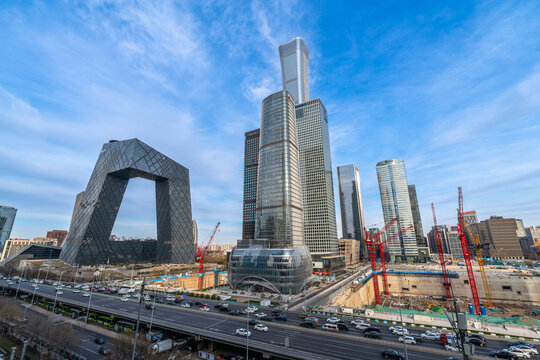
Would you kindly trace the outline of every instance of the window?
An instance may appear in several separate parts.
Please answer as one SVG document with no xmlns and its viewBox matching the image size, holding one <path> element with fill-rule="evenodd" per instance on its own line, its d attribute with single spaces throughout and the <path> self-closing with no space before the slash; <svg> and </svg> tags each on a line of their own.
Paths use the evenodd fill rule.
<svg viewBox="0 0 540 360">
<path fill-rule="evenodd" d="M 464 284 L 469 284 L 469 280 L 464 280 Z"/>
<path fill-rule="evenodd" d="M 416 285 L 412 285 L 412 288 L 415 289 L 418 287 Z"/>
<path fill-rule="evenodd" d="M 512 290 L 511 286 L 507 286 L 503 285 L 502 288 L 504 290 L 510 290 L 511 291 Z"/>
<path fill-rule="evenodd" d="M 402 291 L 409 291 L 409 288 L 402 287 Z"/>
</svg>

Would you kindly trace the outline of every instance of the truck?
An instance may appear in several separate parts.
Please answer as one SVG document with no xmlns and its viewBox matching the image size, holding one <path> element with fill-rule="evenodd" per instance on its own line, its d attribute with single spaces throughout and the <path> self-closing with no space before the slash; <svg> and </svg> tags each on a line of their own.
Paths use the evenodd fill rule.
<svg viewBox="0 0 540 360">
<path fill-rule="evenodd" d="M 173 343 L 172 339 L 167 339 L 165 340 L 164 340 L 154 343 L 151 348 L 154 353 L 159 353 L 172 349 Z"/>
</svg>

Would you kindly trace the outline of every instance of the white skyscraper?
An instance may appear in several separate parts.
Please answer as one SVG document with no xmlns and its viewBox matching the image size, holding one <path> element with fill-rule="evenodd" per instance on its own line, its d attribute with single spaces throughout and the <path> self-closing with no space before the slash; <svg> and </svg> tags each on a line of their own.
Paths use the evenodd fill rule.
<svg viewBox="0 0 540 360">
<path fill-rule="evenodd" d="M 399 220 L 391 226 L 387 231 L 387 236 L 390 237 L 404 230 L 410 226 L 414 227 L 401 235 L 388 242 L 388 248 L 392 261 L 414 261 L 418 256 L 418 250 L 415 233 L 406 173 L 404 162 L 399 159 L 392 159 L 379 162 L 376 167 L 384 219 L 386 224 L 396 217 Z"/>
<path fill-rule="evenodd" d="M 309 56 L 309 52 L 302 38 L 297 37 L 289 42 L 280 46 L 279 45 L 279 50 L 282 74 L 283 89 L 289 92 L 293 98 L 294 102 L 297 104 L 303 103 L 309 100 L 308 78 Z"/>
</svg>

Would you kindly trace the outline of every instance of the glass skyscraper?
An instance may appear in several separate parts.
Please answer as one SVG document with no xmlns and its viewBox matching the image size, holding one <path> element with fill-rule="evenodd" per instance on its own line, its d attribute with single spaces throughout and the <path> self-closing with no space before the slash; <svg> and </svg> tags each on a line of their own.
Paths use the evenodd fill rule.
<svg viewBox="0 0 540 360">
<path fill-rule="evenodd" d="M 7 206 L 0 206 L 0 248 L 3 248 L 5 243 L 10 237 L 10 236 L 16 215 L 17 209 Z"/>
<path fill-rule="evenodd" d="M 411 226 L 414 228 L 409 230 L 388 242 L 388 250 L 392 261 L 416 261 L 418 257 L 418 250 L 415 233 L 407 180 L 404 161 L 398 159 L 392 159 L 379 162 L 376 167 L 381 199 L 383 213 L 385 224 L 396 218 L 399 220 L 387 229 L 386 233 L 389 238 Z"/>
<path fill-rule="evenodd" d="M 337 172 L 338 176 L 340 203 L 342 226 L 342 238 L 353 239 L 360 241 L 359 259 L 367 259 L 367 254 L 365 250 L 363 229 L 365 225 L 362 203 L 359 172 L 356 164 L 337 166 Z"/>
<path fill-rule="evenodd" d="M 279 51 L 282 73 L 283 89 L 289 92 L 296 104 L 304 103 L 309 100 L 308 74 L 309 64 L 309 52 L 302 38 L 297 37 L 289 42 L 280 46 L 279 47 Z"/>
<path fill-rule="evenodd" d="M 258 162 L 259 162 L 259 146 L 260 130 L 256 129 L 245 133 L 244 160 L 244 179 L 243 208 L 242 231 L 242 239 L 255 239 L 255 206 L 257 190 Z"/>
<path fill-rule="evenodd" d="M 424 236 L 422 222 L 419 207 L 415 185 L 408 185 L 409 196 L 415 231 L 416 242 L 418 247 L 426 247 L 427 245 L 426 240 Z"/>
</svg>

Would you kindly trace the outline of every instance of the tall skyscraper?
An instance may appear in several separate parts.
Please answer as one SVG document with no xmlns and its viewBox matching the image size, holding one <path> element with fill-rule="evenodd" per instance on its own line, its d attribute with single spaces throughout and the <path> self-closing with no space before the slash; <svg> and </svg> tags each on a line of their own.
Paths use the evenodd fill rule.
<svg viewBox="0 0 540 360">
<path fill-rule="evenodd" d="M 395 218 L 399 218 L 387 231 L 387 236 L 391 237 L 413 225 L 413 229 L 407 231 L 388 242 L 389 255 L 392 261 L 405 261 L 409 262 L 417 260 L 418 254 L 418 248 L 414 228 L 414 224 L 410 201 L 406 172 L 404 162 L 399 159 L 392 159 L 379 162 L 376 166 L 382 206 L 385 223 L 389 222 Z"/>
<path fill-rule="evenodd" d="M 304 231 L 305 241 L 310 250 L 311 254 L 317 258 L 321 256 L 338 254 L 338 247 L 336 221 L 335 206 L 328 126 L 327 112 L 320 99 L 315 99 L 296 106 L 296 121 L 298 129 L 298 138 L 300 161 L 300 173 L 302 181 L 304 212 Z"/>
<path fill-rule="evenodd" d="M 408 185 L 409 196 L 415 231 L 416 242 L 418 247 L 427 247 L 426 240 L 423 233 L 423 229 L 420 212 L 418 202 L 416 190 L 415 185 Z"/>
<path fill-rule="evenodd" d="M 304 243 L 302 192 L 299 167 L 298 142 L 293 99 L 287 91 L 281 91 L 267 97 L 262 103 L 258 169 L 255 218 L 255 239 L 241 239 L 230 256 L 229 269 L 229 280 L 233 288 L 250 286 L 254 284 L 277 292 L 295 294 L 301 291 L 312 271 L 311 258 L 308 250 Z"/>
<path fill-rule="evenodd" d="M 9 206 L 0 206 L 0 248 L 2 248 L 6 242 L 10 237 L 12 229 L 16 215 L 17 209 Z"/>
<path fill-rule="evenodd" d="M 279 47 L 279 51 L 282 73 L 282 77 L 283 89 L 289 92 L 296 104 L 304 103 L 309 100 L 308 76 L 309 62 L 309 52 L 302 38 L 297 37 L 289 42 L 280 46 Z"/>
<path fill-rule="evenodd" d="M 360 179 L 357 165 L 351 164 L 337 167 L 339 187 L 340 204 L 342 225 L 342 236 L 346 239 L 355 239 L 359 241 L 359 259 L 363 260 L 367 259 L 367 253 L 364 244 L 363 228 L 365 224 L 363 210 L 360 183 Z"/>
<path fill-rule="evenodd" d="M 258 161 L 259 163 L 259 146 L 260 130 L 256 129 L 245 133 L 244 160 L 244 183 L 243 206 L 242 239 L 255 239 L 255 206 L 257 191 Z"/>
</svg>

